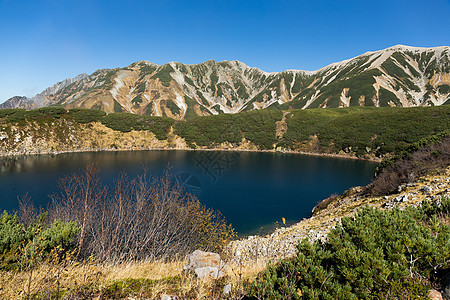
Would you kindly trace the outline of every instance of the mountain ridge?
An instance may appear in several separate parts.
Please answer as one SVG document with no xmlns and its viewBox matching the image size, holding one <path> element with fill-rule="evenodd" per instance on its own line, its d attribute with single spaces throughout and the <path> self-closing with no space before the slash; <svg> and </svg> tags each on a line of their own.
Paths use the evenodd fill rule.
<svg viewBox="0 0 450 300">
<path fill-rule="evenodd" d="M 20 102 L 14 97 L 1 104 L 0 108 L 34 108 L 52 105 L 61 105 L 67 108 L 79 107 L 100 109 L 109 113 L 123 111 L 144 115 L 167 116 L 176 119 L 184 119 L 198 116 L 237 112 L 271 107 L 283 109 L 298 108 L 365 106 L 419 106 L 440 105 L 450 102 L 450 47 L 442 46 L 429 48 L 396 45 L 382 50 L 370 51 L 356 57 L 333 63 L 314 71 L 289 69 L 282 72 L 266 72 L 236 60 L 218 62 L 210 60 L 197 64 L 183 64 L 179 62 L 172 62 L 162 65 L 143 60 L 122 68 L 100 69 L 89 75 L 83 73 L 71 79 L 65 79 L 31 98 L 22 98 Z"/>
</svg>

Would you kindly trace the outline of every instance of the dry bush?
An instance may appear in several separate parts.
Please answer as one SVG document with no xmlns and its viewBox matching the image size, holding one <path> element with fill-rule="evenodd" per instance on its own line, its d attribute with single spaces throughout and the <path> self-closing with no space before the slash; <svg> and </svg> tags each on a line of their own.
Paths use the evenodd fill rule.
<svg viewBox="0 0 450 300">
<path fill-rule="evenodd" d="M 383 169 L 381 173 L 376 175 L 373 182 L 368 187 L 367 192 L 375 196 L 391 194 L 397 191 L 398 187 L 402 184 L 414 181 L 417 178 L 426 174 L 431 171 L 444 169 L 450 165 L 450 136 L 448 136 L 443 138 L 441 142 L 435 143 L 425 147 L 412 153 L 408 156 L 397 161 L 392 165 Z"/>
<path fill-rule="evenodd" d="M 317 204 L 313 209 L 312 211 L 313 215 L 324 209 L 328 207 L 329 204 L 333 202 L 340 197 L 339 196 L 337 193 L 336 193 L 332 193 L 328 198 L 324 199 Z"/>
<path fill-rule="evenodd" d="M 107 188 L 102 184 L 95 166 L 89 165 L 83 174 L 77 174 L 64 178 L 61 182 L 61 193 L 52 197 L 53 201 L 49 211 L 50 220 L 59 219 L 66 221 L 77 221 L 81 229 L 78 239 L 78 248 L 77 257 L 82 260 L 91 257 L 100 262 L 109 261 L 116 261 L 170 259 L 177 257 L 183 257 L 188 253 L 198 248 L 205 250 L 218 251 L 224 246 L 224 242 L 233 236 L 233 230 L 220 214 L 204 207 L 195 197 L 185 192 L 180 184 L 171 180 L 168 170 L 162 177 L 150 177 L 145 174 L 134 179 L 129 179 L 126 174 L 122 174 L 112 188 Z"/>
</svg>

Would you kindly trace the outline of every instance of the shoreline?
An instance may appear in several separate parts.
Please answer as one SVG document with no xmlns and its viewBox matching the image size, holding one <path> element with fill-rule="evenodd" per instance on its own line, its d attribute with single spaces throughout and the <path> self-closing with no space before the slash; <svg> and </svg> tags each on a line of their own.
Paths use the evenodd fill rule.
<svg viewBox="0 0 450 300">
<path fill-rule="evenodd" d="M 113 149 L 109 148 L 101 149 L 77 149 L 56 151 L 52 151 L 20 153 L 0 153 L 0 158 L 9 158 L 30 156 L 51 155 L 55 155 L 73 153 L 102 152 L 123 152 L 128 151 L 132 152 L 137 151 L 175 151 L 179 150 L 184 151 L 213 151 L 236 152 L 272 153 L 289 154 L 294 154 L 308 156 L 326 157 L 357 160 L 364 161 L 368 161 L 380 163 L 383 159 L 379 158 L 366 158 L 347 155 L 328 153 L 321 153 L 298 151 L 294 151 L 292 150 L 288 151 L 266 150 L 235 148 L 232 149 L 228 148 L 199 148 L 195 149 L 189 148 L 173 148 L 160 147 L 156 148 L 148 148 L 126 149 L 125 148 L 119 149 Z"/>
</svg>

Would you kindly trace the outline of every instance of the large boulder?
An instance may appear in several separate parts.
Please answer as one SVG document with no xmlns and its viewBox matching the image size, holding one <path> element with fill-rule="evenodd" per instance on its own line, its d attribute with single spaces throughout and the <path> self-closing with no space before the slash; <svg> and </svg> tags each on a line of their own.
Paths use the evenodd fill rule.
<svg viewBox="0 0 450 300">
<path fill-rule="evenodd" d="M 227 267 L 225 263 L 221 259 L 219 254 L 211 252 L 205 252 L 200 250 L 196 250 L 191 254 L 187 257 L 187 264 L 183 268 L 185 271 L 194 273 L 199 279 L 204 280 L 211 278 L 215 279 L 220 278 L 226 275 L 227 271 Z"/>
</svg>

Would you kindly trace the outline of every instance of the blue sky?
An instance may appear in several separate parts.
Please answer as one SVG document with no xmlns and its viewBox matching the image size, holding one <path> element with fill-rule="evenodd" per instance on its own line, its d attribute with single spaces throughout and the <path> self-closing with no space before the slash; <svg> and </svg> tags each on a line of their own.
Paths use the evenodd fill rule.
<svg viewBox="0 0 450 300">
<path fill-rule="evenodd" d="M 59 81 L 83 73 L 91 73 L 100 68 L 124 67 L 138 60 L 146 60 L 159 64 L 176 61 L 188 64 L 200 63 L 207 60 L 239 60 L 251 66 L 270 72 L 291 69 L 315 70 L 334 62 L 353 57 L 368 51 L 379 50 L 398 44 L 426 47 L 450 45 L 450 0 L 331 1 L 315 0 L 306 1 L 262 0 L 250 1 L 220 0 L 198 1 L 194 0 L 124 1 L 77 0 L 73 1 L 56 0 L 50 1 L 0 0 L 0 103 L 15 95 L 32 96 Z"/>
</svg>

